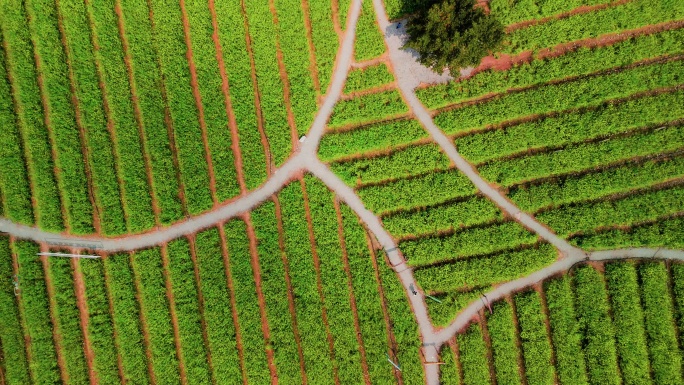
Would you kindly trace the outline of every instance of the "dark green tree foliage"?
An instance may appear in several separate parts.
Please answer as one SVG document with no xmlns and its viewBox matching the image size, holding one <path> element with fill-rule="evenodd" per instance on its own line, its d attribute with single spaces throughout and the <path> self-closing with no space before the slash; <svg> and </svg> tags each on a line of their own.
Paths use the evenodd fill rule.
<svg viewBox="0 0 684 385">
<path fill-rule="evenodd" d="M 407 27 L 409 38 L 405 47 L 414 49 L 420 53 L 420 62 L 436 71 L 441 73 L 446 67 L 452 72 L 457 73 L 459 68 L 478 64 L 480 59 L 485 56 L 502 42 L 504 35 L 503 25 L 496 19 L 487 16 L 481 8 L 474 8 L 475 0 L 446 0 L 439 3 L 433 0 L 426 3 L 411 20 Z"/>
</svg>

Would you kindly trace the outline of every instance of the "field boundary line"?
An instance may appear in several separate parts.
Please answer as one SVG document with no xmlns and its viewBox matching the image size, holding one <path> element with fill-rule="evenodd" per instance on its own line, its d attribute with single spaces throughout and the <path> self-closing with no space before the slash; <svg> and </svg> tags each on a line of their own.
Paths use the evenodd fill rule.
<svg viewBox="0 0 684 385">
<path fill-rule="evenodd" d="M 139 272 L 132 260 L 132 259 L 140 257 L 136 256 L 131 250 L 128 255 L 129 260 L 127 262 L 128 267 L 130 268 L 134 286 L 135 299 L 138 306 L 139 314 L 140 328 L 143 339 L 144 350 L 145 352 L 148 375 L 152 385 L 156 385 L 157 382 L 152 361 L 152 357 L 151 344 L 147 321 L 144 312 L 145 305 L 142 299 L 140 276 Z"/>
<path fill-rule="evenodd" d="M 55 291 L 51 276 L 50 263 L 46 256 L 39 256 L 46 288 L 46 294 L 48 298 L 49 309 L 48 309 L 51 325 L 53 341 L 57 359 L 58 369 L 63 383 L 68 383 L 69 376 L 67 371 L 66 364 L 62 347 L 61 327 L 57 321 Z M 40 245 L 40 251 L 43 252 L 50 251 L 48 247 L 44 245 Z"/>
<path fill-rule="evenodd" d="M 117 366 L 120 382 L 125 378 L 125 373 L 123 365 L 123 359 L 121 355 L 121 348 L 118 341 L 119 341 L 117 326 L 114 320 L 115 315 L 112 296 L 112 292 L 110 284 L 111 276 L 107 273 L 106 262 L 103 262 L 102 267 L 102 271 L 105 290 L 105 294 L 107 298 L 108 310 L 110 318 L 112 321 L 112 329 L 113 345 L 115 349 L 117 357 Z M 103 253 L 99 253 L 101 259 L 107 258 Z"/>
<path fill-rule="evenodd" d="M 310 16 L 310 10 L 308 0 L 301 0 L 303 15 L 305 23 L 305 28 L 308 48 L 309 50 L 309 70 L 312 76 L 313 81 L 315 90 L 317 95 L 317 101 L 321 94 L 321 89 L 318 71 L 316 63 L 315 48 L 313 42 L 312 32 L 312 28 Z"/>
<path fill-rule="evenodd" d="M 99 382 L 98 374 L 94 368 L 94 352 L 91 344 L 88 330 L 89 322 L 89 316 L 88 307 L 86 301 L 87 296 L 86 292 L 85 283 L 80 264 L 81 263 L 74 258 L 69 260 L 72 270 L 74 291 L 79 315 L 79 322 L 83 336 L 83 345 L 91 385 L 97 385 Z M 72 250 L 72 253 L 76 254 L 77 250 Z"/>
<path fill-rule="evenodd" d="M 613 7 L 625 4 L 634 0 L 618 0 L 599 4 L 591 5 L 583 5 L 561 13 L 536 19 L 531 19 L 525 20 L 511 24 L 505 27 L 505 32 L 508 33 L 536 25 L 545 24 L 550 21 L 563 19 L 582 14 L 588 13 L 599 10 Z"/>
<path fill-rule="evenodd" d="M 163 244 L 161 247 L 162 271 L 165 287 L 165 292 L 169 307 L 169 315 L 171 319 L 174 339 L 175 353 L 178 359 L 180 381 L 182 385 L 188 385 L 187 376 L 187 368 L 186 370 L 181 344 L 179 326 L 173 290 L 173 285 L 171 281 L 170 264 L 168 249 L 168 244 Z"/>
</svg>

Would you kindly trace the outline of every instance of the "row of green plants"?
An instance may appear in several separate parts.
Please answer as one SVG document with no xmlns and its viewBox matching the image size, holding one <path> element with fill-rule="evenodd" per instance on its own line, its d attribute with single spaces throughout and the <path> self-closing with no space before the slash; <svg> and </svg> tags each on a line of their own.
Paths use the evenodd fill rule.
<svg viewBox="0 0 684 385">
<path fill-rule="evenodd" d="M 637 273 L 634 265 L 630 263 L 607 263 L 604 275 L 610 299 L 613 323 L 616 330 L 616 345 L 620 370 L 624 382 L 631 384 L 650 383 L 650 367 L 644 327 L 644 313 L 641 305 Z"/>
<path fill-rule="evenodd" d="M 514 300 L 520 329 L 519 333 L 525 368 L 525 375 L 527 383 L 534 384 L 555 384 L 555 375 L 552 360 L 552 349 L 545 323 L 546 315 L 543 308 L 542 300 L 538 291 L 529 291 L 515 295 Z"/>
<path fill-rule="evenodd" d="M 386 50 L 383 36 L 376 22 L 376 17 L 374 9 L 373 2 L 369 1 L 363 1 L 362 6 L 361 13 L 357 21 L 354 58 L 356 62 L 360 62 L 371 59 L 383 54 Z"/>
<path fill-rule="evenodd" d="M 561 207 L 557 209 L 541 213 L 536 216 L 538 220 L 546 224 L 562 237 L 566 237 L 572 234 L 588 231 L 601 227 L 620 226 L 627 226 L 646 221 L 653 221 L 680 211 L 684 208 L 684 186 L 679 185 L 671 188 L 642 192 L 613 200 L 606 200 L 593 203 Z"/>
<path fill-rule="evenodd" d="M 127 232 L 120 190 L 119 169 L 116 164 L 112 139 L 108 126 L 108 116 L 106 116 L 103 95 L 99 86 L 100 80 L 98 76 L 91 36 L 92 32 L 84 3 L 72 0 L 68 0 L 57 3 L 63 34 L 63 40 L 69 67 L 75 101 L 77 119 L 83 132 L 85 150 L 83 155 L 89 171 L 93 200 L 97 209 L 100 228 L 104 234 L 117 235 Z"/>
<path fill-rule="evenodd" d="M 494 370 L 497 384 L 504 385 L 521 385 L 521 380 L 520 376 L 521 368 L 518 359 L 520 354 L 517 339 L 517 332 L 514 320 L 514 313 L 511 304 L 505 301 L 501 301 L 492 305 L 492 312 L 487 315 L 486 324 L 490 339 Z"/>
<path fill-rule="evenodd" d="M 224 201 L 233 197 L 240 193 L 234 156 L 231 146 L 233 142 L 222 88 L 223 84 L 216 54 L 216 48 L 212 38 L 213 28 L 211 14 L 207 4 L 203 3 L 190 1 L 185 4 L 185 14 L 188 20 L 189 28 L 188 32 L 197 78 L 197 91 L 201 97 L 202 111 L 215 182 L 216 197 L 218 201 Z"/>
<path fill-rule="evenodd" d="M 207 160 L 203 143 L 203 129 L 200 125 L 197 106 L 193 97 L 189 64 L 186 55 L 188 48 L 185 43 L 180 4 L 165 0 L 150 2 L 152 25 L 152 35 L 163 80 L 163 84 L 173 137 L 176 157 L 179 169 L 181 185 L 184 193 L 184 202 L 188 213 L 195 214 L 205 211 L 213 206 Z"/>
<path fill-rule="evenodd" d="M 487 353 L 487 347 L 485 342 L 480 324 L 473 323 L 462 333 L 457 335 L 456 339 L 458 344 L 459 356 L 464 384 L 475 385 L 488 385 L 492 382 Z"/>
<path fill-rule="evenodd" d="M 541 48 L 553 46 L 557 44 L 622 31 L 679 19 L 684 15 L 684 10 L 678 0 L 666 0 L 660 1 L 656 4 L 648 0 L 634 0 L 614 7 L 610 7 L 592 12 L 579 14 L 566 18 L 558 19 L 515 31 L 508 35 L 509 46 L 505 47 L 504 52 L 515 53 L 525 50 L 535 50 Z"/>
<path fill-rule="evenodd" d="M 247 189 L 254 189 L 264 182 L 267 176 L 267 167 L 265 151 L 261 141 L 258 125 L 254 91 L 249 54 L 245 36 L 247 32 L 244 27 L 245 21 L 240 3 L 232 3 L 219 1 L 214 4 L 218 29 L 218 36 L 221 46 L 224 64 L 228 80 L 231 106 L 238 126 L 239 144 L 242 156 L 245 182 Z"/>
<path fill-rule="evenodd" d="M 514 2 L 507 0 L 492 0 L 489 4 L 491 15 L 500 20 L 502 24 L 507 25 L 519 22 L 552 16 L 569 11 L 581 6 L 589 6 L 601 4 L 608 4 L 615 0 L 571 0 L 567 1 L 553 0 L 522 1 L 518 2 Z"/>
<path fill-rule="evenodd" d="M 383 217 L 383 225 L 390 233 L 399 238 L 413 235 L 418 236 L 447 231 L 454 231 L 465 227 L 502 220 L 503 216 L 498 207 L 485 197 L 471 197 L 466 199 L 440 205 L 427 207 L 413 211 L 399 212 Z"/>
<path fill-rule="evenodd" d="M 450 345 L 451 344 L 444 344 L 440 352 L 440 359 L 443 363 L 440 367 L 439 375 L 440 383 L 443 384 L 459 384 L 460 382 L 458 367 L 456 361 L 457 358 L 454 353 Z"/>
<path fill-rule="evenodd" d="M 519 92 L 505 94 L 483 102 L 464 106 L 460 108 L 443 112 L 435 118 L 435 123 L 448 134 L 471 132 L 490 126 L 525 117 L 561 111 L 568 109 L 600 105 L 606 100 L 626 97 L 636 93 L 666 87 L 672 87 L 682 84 L 678 74 L 684 70 L 684 61 L 671 60 L 663 63 L 655 63 L 629 68 L 602 76 L 581 78 L 567 83 L 549 84 Z"/>
<path fill-rule="evenodd" d="M 31 382 L 29 371 L 29 364 L 25 342 L 24 331 L 20 316 L 19 298 L 15 296 L 13 278 L 14 274 L 12 253 L 8 237 L 0 237 L 0 321 L 2 325 L 0 329 L 0 339 L 2 356 L 5 363 L 9 361 L 10 365 L 3 365 L 3 378 L 6 384 L 27 384 Z"/>
<path fill-rule="evenodd" d="M 577 313 L 575 307 L 573 290 L 571 284 L 571 280 L 567 275 L 559 278 L 548 280 L 543 284 L 547 305 L 548 317 L 551 330 L 551 338 L 554 351 L 556 372 L 560 383 L 571 385 L 587 385 L 588 381 L 583 348 L 583 339 L 577 319 Z"/>
<path fill-rule="evenodd" d="M 316 68 L 321 87 L 320 94 L 326 94 L 327 90 L 332 78 L 334 64 L 337 52 L 340 42 L 339 38 L 334 28 L 332 9 L 331 3 L 316 1 L 308 1 L 312 40 L 314 48 L 316 60 Z"/>
<path fill-rule="evenodd" d="M 613 384 L 621 384 L 621 378 L 619 373 L 615 340 L 615 328 L 610 315 L 610 309 L 604 280 L 600 273 L 590 266 L 581 266 L 575 270 L 571 280 L 574 290 L 576 315 L 579 332 L 582 337 L 582 345 L 590 383 Z"/>
<path fill-rule="evenodd" d="M 679 335 L 681 336 L 684 329 L 684 264 L 672 264 L 670 267 L 670 271 L 672 278 L 672 286 L 671 293 L 675 301 L 676 317 L 676 321 L 678 328 Z"/>
<path fill-rule="evenodd" d="M 357 192 L 367 207 L 378 215 L 384 215 L 392 212 L 439 204 L 455 199 L 469 196 L 474 194 L 478 191 L 468 178 L 455 169 L 431 173 L 413 178 L 401 179 L 381 185 L 368 186 L 358 190 Z M 439 190 L 434 188 L 440 186 Z"/>
<path fill-rule="evenodd" d="M 199 384 L 211 384 L 211 376 L 205 344 L 203 338 L 204 329 L 199 302 L 194 263 L 191 256 L 190 245 L 186 239 L 179 239 L 171 242 L 167 245 L 166 256 L 168 267 L 166 272 L 173 296 L 173 307 L 178 327 L 178 353 L 182 367 L 184 367 L 188 383 Z"/>
<path fill-rule="evenodd" d="M 408 109 L 402 98 L 400 93 L 396 90 L 382 92 L 364 95 L 352 99 L 340 101 L 335 105 L 333 112 L 328 123 L 331 128 L 362 123 L 391 117 L 408 112 Z"/>
<path fill-rule="evenodd" d="M 366 234 L 354 212 L 346 205 L 341 205 L 342 226 L 352 285 L 366 357 L 370 379 L 372 383 L 391 383 L 395 381 L 393 368 L 386 360 L 385 354 L 389 348 L 388 329 L 382 326 L 384 322 L 382 305 L 385 299 L 381 297 L 376 277 L 377 270 L 373 265 L 372 256 L 366 238 Z"/>
<path fill-rule="evenodd" d="M 430 236 L 413 240 L 407 240 L 400 243 L 403 252 L 407 257 L 409 265 L 414 266 L 426 265 L 473 256 L 478 256 L 515 248 L 524 245 L 530 245 L 537 242 L 537 236 L 515 222 L 504 222 L 480 227 L 474 227 L 457 230 L 454 234 Z"/>
<path fill-rule="evenodd" d="M 90 23 L 93 42 L 100 49 L 94 50 L 94 57 L 101 82 L 100 85 L 107 108 L 108 124 L 111 124 L 113 147 L 118 169 L 119 186 L 126 223 L 127 232 L 140 232 L 153 227 L 155 223 L 150 187 L 147 177 L 144 150 L 131 98 L 126 96 L 131 94 L 131 87 L 124 59 L 124 49 L 119 33 L 117 15 L 111 7 L 94 6 L 91 1 L 86 4 Z"/>
<path fill-rule="evenodd" d="M 416 279 L 420 286 L 428 291 L 440 293 L 471 287 L 480 287 L 516 279 L 531 273 L 555 261 L 558 255 L 555 250 L 550 244 L 541 244 L 518 251 L 505 251 L 496 253 L 492 255 L 456 261 L 442 265 L 415 270 Z M 410 259 L 412 255 L 402 249 L 406 256 Z"/>
<path fill-rule="evenodd" d="M 317 93 L 312 76 L 311 69 L 315 63 L 311 63 L 311 49 L 308 42 L 305 20 L 301 1 L 293 0 L 281 0 L 275 2 L 276 12 L 278 19 L 278 35 L 283 58 L 283 62 L 288 75 L 290 92 L 289 99 L 298 134 L 303 135 L 308 131 L 313 121 L 317 106 Z"/>
<path fill-rule="evenodd" d="M 567 145 L 599 138 L 606 138 L 644 127 L 658 127 L 684 116 L 684 91 L 671 92 L 615 103 L 608 103 L 586 111 L 577 111 L 511 126 L 501 130 L 489 131 L 459 138 L 455 141 L 460 153 L 470 161 L 477 164 L 501 158 L 524 154 L 528 151 L 562 147 Z"/>
<path fill-rule="evenodd" d="M 276 46 L 278 37 L 274 20 L 267 3 L 245 2 L 246 17 L 248 21 L 251 46 L 257 81 L 257 88 L 260 98 L 260 106 L 264 131 L 268 139 L 273 160 L 276 165 L 282 164 L 290 154 L 292 147 L 290 128 L 288 124 L 286 105 L 283 100 L 285 96 L 284 87 L 279 71 Z M 281 45 L 281 50 L 287 49 Z M 305 56 L 302 51 L 299 55 Z M 292 83 L 296 83 L 295 78 Z M 297 95 L 293 95 L 296 100 Z"/>
<path fill-rule="evenodd" d="M 349 93 L 361 91 L 386 85 L 394 81 L 394 77 L 385 63 L 382 63 L 364 68 L 351 69 L 348 74 L 345 84 L 344 92 Z"/>
<path fill-rule="evenodd" d="M 676 216 L 668 219 L 659 218 L 656 222 L 649 222 L 625 229 L 620 228 L 597 230 L 570 238 L 571 243 L 585 249 L 611 249 L 629 247 L 665 247 L 684 248 L 684 219 L 680 216 Z"/>
<path fill-rule="evenodd" d="M 528 182 L 536 179 L 562 175 L 592 169 L 598 166 L 604 167 L 637 157 L 650 156 L 676 151 L 680 148 L 684 134 L 684 126 L 666 127 L 648 132 L 638 132 L 629 136 L 606 140 L 596 143 L 572 145 L 560 150 L 527 156 L 510 160 L 495 161 L 479 168 L 479 172 L 487 180 L 506 186 Z"/>
<path fill-rule="evenodd" d="M 140 384 L 145 385 L 150 383 L 147 362 L 146 351 L 147 345 L 143 338 L 141 319 L 141 309 L 136 298 L 137 292 L 135 279 L 131 264 L 131 258 L 128 253 L 109 255 L 103 262 L 107 288 L 111 304 L 111 314 L 115 336 L 116 345 L 118 349 L 118 354 L 121 359 L 121 381 L 129 382 L 134 381 Z"/>
<path fill-rule="evenodd" d="M 144 143 L 143 147 L 147 157 L 152 177 L 152 183 L 151 187 L 159 213 L 159 221 L 164 224 L 169 224 L 183 218 L 183 208 L 179 195 L 180 189 L 172 150 L 165 120 L 165 105 L 162 95 L 161 84 L 162 80 L 157 58 L 153 43 L 151 22 L 149 16 L 149 9 L 146 4 L 135 0 L 121 0 L 121 23 L 123 27 L 123 37 L 127 45 L 126 56 L 130 63 L 130 69 L 133 81 L 131 87 L 136 105 L 138 124 L 140 125 Z"/>
<path fill-rule="evenodd" d="M 288 261 L 293 294 L 295 301 L 295 311 L 300 338 L 307 379 L 316 379 L 322 382 L 334 382 L 333 367 L 335 363 L 327 342 L 327 335 L 326 326 L 322 320 L 324 304 L 318 290 L 318 285 L 322 283 L 316 271 L 316 263 L 312 255 L 312 246 L 310 241 L 304 201 L 303 191 L 299 183 L 294 183 L 287 186 L 277 195 L 281 206 L 281 215 L 283 223 L 283 237 L 284 251 Z"/>
<path fill-rule="evenodd" d="M 539 85 L 554 80 L 566 79 L 579 76 L 584 76 L 611 69 L 616 69 L 646 59 L 682 52 L 681 41 L 684 37 L 684 29 L 675 29 L 647 35 L 642 35 L 606 46 L 590 48 L 580 47 L 559 57 L 522 63 L 506 71 L 488 70 L 478 73 L 472 77 L 455 82 L 418 89 L 416 93 L 420 100 L 430 109 L 434 109 L 480 97 L 486 94 Z"/>
<path fill-rule="evenodd" d="M 336 132 L 329 132 L 321 139 L 318 156 L 322 159 L 328 161 L 333 161 L 338 158 L 352 154 L 366 154 L 374 151 L 391 149 L 392 147 L 410 143 L 427 137 L 428 135 L 424 128 L 415 120 L 406 120 L 402 119 L 363 126 L 353 130 L 348 130 Z"/>
<path fill-rule="evenodd" d="M 56 8 L 53 2 L 39 0 L 26 3 L 32 42 L 42 81 L 41 91 L 45 105 L 47 129 L 51 139 L 54 154 L 57 179 L 67 224 L 71 232 L 80 234 L 93 232 L 93 208 L 89 199 L 89 185 L 86 175 L 86 167 L 82 150 L 82 139 L 79 132 L 84 126 L 77 124 L 72 101 L 71 86 L 67 61 L 61 41 Z"/>
<path fill-rule="evenodd" d="M 203 297 L 202 310 L 203 317 L 206 328 L 207 348 L 211 356 L 212 379 L 217 383 L 242 383 L 241 363 L 237 348 L 236 329 L 233 318 L 233 308 L 231 302 L 231 294 L 228 287 L 228 280 L 223 255 L 220 235 L 218 229 L 214 228 L 196 235 L 195 242 L 196 261 L 199 279 L 199 286 Z"/>
<path fill-rule="evenodd" d="M 331 169 L 349 185 L 375 183 L 390 180 L 404 178 L 411 176 L 439 170 L 447 170 L 450 166 L 450 160 L 441 150 L 439 146 L 433 143 L 421 146 L 410 146 L 403 150 L 395 152 L 385 156 L 357 159 L 347 162 L 331 164 Z"/>
<path fill-rule="evenodd" d="M 40 259 L 36 255 L 39 251 L 39 246 L 27 241 L 14 241 L 12 245 L 12 252 L 17 263 L 21 294 L 19 300 L 20 317 L 25 336 L 29 337 L 30 343 L 27 348 L 27 354 L 30 358 L 29 362 L 30 378 L 34 383 L 49 384 L 61 384 L 60 369 L 58 364 L 50 308 L 50 299 L 48 295 L 44 269 Z"/>
<path fill-rule="evenodd" d="M 105 279 L 104 268 L 102 260 L 86 259 L 79 259 L 78 268 L 73 274 L 82 274 L 85 285 L 85 298 L 87 310 L 88 322 L 87 330 L 90 346 L 93 356 L 92 368 L 97 373 L 98 383 L 103 384 L 117 384 L 122 382 L 119 376 L 117 348 L 115 344 L 113 320 L 110 313 L 109 300 Z"/>
<path fill-rule="evenodd" d="M 272 341 L 266 341 L 262 329 L 262 321 L 256 287 L 246 223 L 236 219 L 225 224 L 226 239 L 228 246 L 228 254 L 230 258 L 230 272 L 235 293 L 235 298 L 239 332 L 242 338 L 242 350 L 247 381 L 251 383 L 268 383 L 270 379 L 270 374 L 267 361 L 266 349 L 273 350 Z"/>
<path fill-rule="evenodd" d="M 51 231 L 62 231 L 64 227 L 62 216 L 60 196 L 54 172 L 54 162 L 52 158 L 51 147 L 43 114 L 43 110 L 33 49 L 28 28 L 26 28 L 26 13 L 22 5 L 3 1 L 0 5 L 0 25 L 4 39 L 7 71 L 10 80 L 18 131 L 23 144 L 26 166 L 30 183 L 32 196 L 35 202 L 35 222 L 40 228 Z M 3 131 L 3 136 L 11 134 L 11 123 Z M 16 210 L 21 210 L 21 205 L 8 200 Z M 16 215 L 5 209 L 5 214 L 11 217 Z M 16 178 L 17 188 L 22 183 L 20 178 Z M 11 141 L 2 141 L 10 149 Z M 3 164 L 3 170 L 12 170 Z M 24 213 L 21 218 L 28 219 L 28 215 Z M 9 95 L 2 100 L 10 101 Z M 7 189 L 12 192 L 12 188 L 2 186 Z"/>
<path fill-rule="evenodd" d="M 272 201 L 268 201 L 252 211 L 251 216 L 255 230 L 261 277 L 261 288 L 265 298 L 265 305 L 270 334 L 270 346 L 273 350 L 276 369 L 279 381 L 283 383 L 299 383 L 303 382 L 298 353 L 298 346 L 295 335 L 293 320 L 289 305 L 288 292 L 290 288 L 287 284 L 283 252 L 280 248 L 279 241 L 280 237 L 276 215 L 275 206 Z"/>
<path fill-rule="evenodd" d="M 389 266 L 384 252 L 378 252 L 377 261 L 380 272 L 380 280 L 386 304 L 392 327 L 392 332 L 396 342 L 393 348 L 397 362 L 401 368 L 401 375 L 404 383 L 418 384 L 425 383 L 425 377 L 420 357 L 420 342 L 418 326 L 408 300 L 406 292 L 396 274 Z"/>
<path fill-rule="evenodd" d="M 84 335 L 81 330 L 80 317 L 75 290 L 73 271 L 70 258 L 54 258 L 49 260 L 46 265 L 46 281 L 52 290 L 51 304 L 54 333 L 60 337 L 57 347 L 57 355 L 63 360 L 64 364 L 61 368 L 63 373 L 67 376 L 72 383 L 85 385 L 90 382 L 88 365 L 86 364 Z"/>
<path fill-rule="evenodd" d="M 0 187 L 2 194 L 2 215 L 14 221 L 31 226 L 34 222 L 32 203 L 32 193 L 27 171 L 21 138 L 18 130 L 17 121 L 12 102 L 12 95 L 9 83 L 7 82 L 6 59 L 4 51 L 0 51 L 0 126 L 4 128 L 0 132 L 0 141 L 4 144 L 0 148 Z"/>
<path fill-rule="evenodd" d="M 155 379 L 176 383 L 180 382 L 179 361 L 176 348 L 170 310 L 170 305 L 167 295 L 166 281 L 163 273 L 162 254 L 159 248 L 137 251 L 132 258 L 135 284 L 138 288 L 141 315 L 146 333 L 149 338 L 147 349 L 150 357 L 152 372 Z"/>
<path fill-rule="evenodd" d="M 684 173 L 684 157 L 676 156 L 669 159 L 657 160 L 648 160 L 644 162 L 631 162 L 611 168 L 594 170 L 586 174 L 578 175 L 569 175 L 537 184 L 516 186 L 508 193 L 508 197 L 523 211 L 536 212 L 545 208 L 550 208 L 601 198 L 613 194 L 646 187 L 681 177 Z"/>
<path fill-rule="evenodd" d="M 344 270 L 343 258 L 338 230 L 337 214 L 333 206 L 333 195 L 321 182 L 311 177 L 306 177 L 306 184 L 307 194 L 309 198 L 312 222 L 317 254 L 320 261 L 320 277 L 323 288 L 325 305 L 330 331 L 333 337 L 335 362 L 338 372 L 340 383 L 354 383 L 362 381 L 361 358 L 358 344 L 355 333 L 348 280 Z"/>
<path fill-rule="evenodd" d="M 340 25 L 343 30 L 346 30 L 348 12 L 349 12 L 352 0 L 338 0 L 337 4 L 338 10 L 338 20 Z"/>
<path fill-rule="evenodd" d="M 652 376 L 655 383 L 679 383 L 683 382 L 682 373 L 682 354 L 678 344 L 678 332 L 675 326 L 675 312 L 670 289 L 670 275 L 665 263 L 642 263 L 638 267 L 639 276 L 641 284 L 641 300 L 644 310 L 644 323 L 651 361 Z"/>
</svg>

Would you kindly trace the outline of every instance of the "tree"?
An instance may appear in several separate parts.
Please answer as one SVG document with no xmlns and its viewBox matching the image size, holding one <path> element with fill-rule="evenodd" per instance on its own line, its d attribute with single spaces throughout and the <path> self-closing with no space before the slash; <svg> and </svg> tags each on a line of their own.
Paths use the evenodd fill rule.
<svg viewBox="0 0 684 385">
<path fill-rule="evenodd" d="M 498 20 L 485 14 L 482 8 L 475 6 L 475 0 L 445 0 L 440 2 L 432 0 L 428 2 L 412 17 L 407 25 L 408 40 L 404 47 L 415 49 L 420 55 L 420 62 L 441 74 L 446 67 L 453 73 L 457 73 L 460 68 L 477 65 L 482 57 L 486 56 L 490 51 L 498 47 L 504 36 L 504 28 Z"/>
</svg>

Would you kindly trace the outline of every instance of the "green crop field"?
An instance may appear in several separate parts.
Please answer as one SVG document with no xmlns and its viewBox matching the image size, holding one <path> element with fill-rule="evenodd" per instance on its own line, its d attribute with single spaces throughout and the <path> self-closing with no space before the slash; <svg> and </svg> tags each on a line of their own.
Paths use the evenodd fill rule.
<svg viewBox="0 0 684 385">
<path fill-rule="evenodd" d="M 396 43 L 423 0 L 152 0 L 146 1 L 0 0 L 0 385 L 47 384 L 212 384 L 351 384 L 574 385 L 683 384 L 684 320 L 684 4 L 681 0 L 481 0 L 477 6 L 504 26 L 503 43 L 474 67 L 445 79 L 427 71 Z"/>
</svg>

